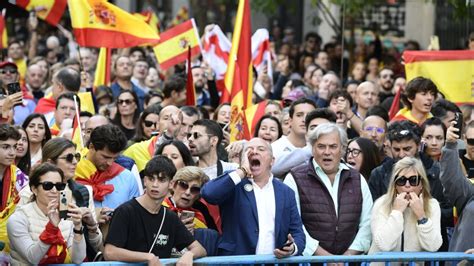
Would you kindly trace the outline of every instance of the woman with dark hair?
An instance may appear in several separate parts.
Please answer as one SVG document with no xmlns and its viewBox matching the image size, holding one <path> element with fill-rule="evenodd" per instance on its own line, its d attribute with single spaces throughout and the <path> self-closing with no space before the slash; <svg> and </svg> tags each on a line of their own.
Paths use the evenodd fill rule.
<svg viewBox="0 0 474 266">
<path fill-rule="evenodd" d="M 433 117 L 426 120 L 421 126 L 422 130 L 422 141 L 421 139 L 422 150 L 425 154 L 435 161 L 439 161 L 441 154 L 441 150 L 445 143 L 445 138 L 447 130 L 446 126 L 444 124 L 438 117 Z"/>
<path fill-rule="evenodd" d="M 172 160 L 173 163 L 178 170 L 186 166 L 194 166 L 195 163 L 189 150 L 183 142 L 176 140 L 166 141 L 159 145 L 156 150 L 155 155 L 162 155 Z"/>
<path fill-rule="evenodd" d="M 365 178 L 367 181 L 370 177 L 371 173 L 373 169 L 380 165 L 381 161 L 380 154 L 376 145 L 370 140 L 366 138 L 359 137 L 353 139 L 349 141 L 348 146 L 346 153 L 345 159 L 348 164 L 352 166 L 360 172 Z"/>
<path fill-rule="evenodd" d="M 135 135 L 136 125 L 137 121 L 139 117 L 139 102 L 138 97 L 135 92 L 128 90 L 122 90 L 119 94 L 116 102 L 117 108 L 117 112 L 112 122 L 116 125 L 123 131 L 129 141 Z"/>
<path fill-rule="evenodd" d="M 15 127 L 21 135 L 20 139 L 17 143 L 16 152 L 15 163 L 18 168 L 20 168 L 21 171 L 27 175 L 29 174 L 31 163 L 30 155 L 29 144 L 28 136 L 26 132 L 23 128 L 19 126 L 15 126 Z"/>
<path fill-rule="evenodd" d="M 136 132 L 135 136 L 131 140 L 131 144 L 147 140 L 151 138 L 154 133 L 159 133 L 159 114 L 162 108 L 158 105 L 151 105 L 142 112 L 136 126 Z"/>
<path fill-rule="evenodd" d="M 69 203 L 66 215 L 69 219 L 61 219 L 59 209 L 59 199 L 60 193 L 66 186 L 64 175 L 60 168 L 50 163 L 46 163 L 34 168 L 30 176 L 29 186 L 33 193 L 32 202 L 18 208 L 10 217 L 7 224 L 7 229 L 11 250 L 11 259 L 13 265 L 34 264 L 61 264 L 68 263 L 81 264 L 86 257 L 86 245 L 83 234 L 82 227 L 82 212 L 80 208 L 73 203 Z"/>
<path fill-rule="evenodd" d="M 23 123 L 22 126 L 25 130 L 28 136 L 29 141 L 29 145 L 31 160 L 30 165 L 33 166 L 41 161 L 42 157 L 42 148 L 47 141 L 51 139 L 51 132 L 45 117 L 42 114 L 34 113 L 28 116 Z"/>
<path fill-rule="evenodd" d="M 256 125 L 254 132 L 254 137 L 258 137 L 263 139 L 269 143 L 271 144 L 272 143 L 281 137 L 283 134 L 282 126 L 277 118 L 271 115 L 267 114 L 267 115 L 262 116 Z"/>
</svg>

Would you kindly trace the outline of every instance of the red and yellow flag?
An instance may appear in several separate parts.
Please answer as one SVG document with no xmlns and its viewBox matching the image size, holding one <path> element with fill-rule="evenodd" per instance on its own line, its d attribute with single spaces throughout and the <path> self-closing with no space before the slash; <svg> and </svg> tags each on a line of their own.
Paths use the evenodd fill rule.
<svg viewBox="0 0 474 266">
<path fill-rule="evenodd" d="M 6 23 L 5 18 L 3 12 L 0 15 L 0 49 L 6 49 L 8 46 L 8 37 Z"/>
<path fill-rule="evenodd" d="M 201 54 L 201 45 L 196 25 L 194 19 L 191 19 L 160 34 L 160 43 L 153 48 L 161 69 L 165 70 L 179 63 L 184 62 L 187 58 L 187 53 L 188 47 L 191 47 L 191 56 L 195 56 Z"/>
<path fill-rule="evenodd" d="M 267 105 L 268 101 L 267 99 L 249 107 L 244 111 L 245 115 L 245 121 L 248 127 L 248 132 L 250 137 L 252 137 L 253 136 L 255 132 L 255 128 L 258 122 L 263 115 L 265 115 L 265 109 Z"/>
<path fill-rule="evenodd" d="M 159 19 L 155 13 L 151 11 L 143 11 L 145 12 L 137 13 L 133 13 L 134 16 L 146 22 L 155 32 L 159 34 L 160 27 L 159 23 Z"/>
<path fill-rule="evenodd" d="M 94 81 L 94 88 L 98 88 L 96 87 L 103 85 L 110 86 L 111 60 L 111 48 L 107 48 L 103 47 L 100 50 L 97 62 Z"/>
<path fill-rule="evenodd" d="M 403 55 L 405 62 L 405 66 L 407 81 L 419 76 L 432 79 L 431 80 L 436 84 L 438 88 L 445 96 L 449 100 L 458 104 L 474 102 L 474 51 L 464 50 L 457 51 L 405 51 Z"/>
<path fill-rule="evenodd" d="M 188 47 L 187 69 L 187 73 L 186 90 L 186 105 L 191 106 L 195 106 L 196 104 L 196 97 L 194 84 L 192 72 L 191 63 L 191 47 Z"/>
<path fill-rule="evenodd" d="M 38 17 L 46 21 L 51 25 L 56 26 L 59 22 L 61 18 L 65 11 L 67 4 L 67 0 L 16 0 L 15 3 L 16 5 L 25 9 L 28 11 L 35 11 Z"/>
<path fill-rule="evenodd" d="M 237 13 L 233 35 L 231 50 L 229 56 L 229 61 L 227 71 L 225 78 L 225 85 L 231 96 L 231 116 L 230 129 L 231 141 L 251 138 L 250 135 L 246 135 L 244 129 L 246 128 L 243 110 L 252 105 L 252 88 L 253 84 L 252 77 L 252 64 L 251 41 L 251 36 L 250 5 L 249 0 L 240 0 Z"/>
<path fill-rule="evenodd" d="M 173 19 L 171 24 L 174 26 L 176 26 L 184 22 L 189 19 L 189 15 L 188 8 L 185 6 L 181 6 L 181 7 L 178 11 L 176 15 Z"/>
<path fill-rule="evenodd" d="M 142 45 L 146 44 L 151 45 L 158 43 L 159 39 L 158 33 L 151 28 L 147 23 L 140 19 L 110 3 L 105 0 L 69 0 L 69 9 L 71 16 L 72 25 L 77 42 L 81 46 L 93 47 L 124 48 Z"/>
</svg>

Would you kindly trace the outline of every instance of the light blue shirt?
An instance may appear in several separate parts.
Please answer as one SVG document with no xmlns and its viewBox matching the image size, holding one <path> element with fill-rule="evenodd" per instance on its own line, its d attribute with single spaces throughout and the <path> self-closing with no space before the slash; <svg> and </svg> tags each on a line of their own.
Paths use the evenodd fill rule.
<svg viewBox="0 0 474 266">
<path fill-rule="evenodd" d="M 373 204 L 372 197 L 367 183 L 364 177 L 361 174 L 361 190 L 363 199 L 361 215 L 359 222 L 359 229 L 355 238 L 349 248 L 349 249 L 354 250 L 361 251 L 365 253 L 369 250 L 371 242 L 370 216 Z M 320 166 L 319 166 L 313 158 L 312 162 L 315 169 L 316 173 L 320 178 L 330 194 L 334 204 L 336 216 L 338 213 L 338 195 L 341 170 L 349 170 L 349 167 L 345 163 L 340 163 L 338 171 L 332 185 L 329 178 Z M 312 256 L 319 246 L 319 241 L 311 237 L 303 224 L 303 228 L 306 238 L 306 246 L 303 252 L 303 256 Z M 284 180 L 284 183 L 290 187 L 294 191 L 298 210 L 301 216 L 300 200 L 297 186 L 293 176 L 289 173 Z"/>
<path fill-rule="evenodd" d="M 137 182 L 133 174 L 129 170 L 125 169 L 125 170 L 115 177 L 105 182 L 105 184 L 112 184 L 114 187 L 114 191 L 109 194 L 105 196 L 103 201 L 94 201 L 96 208 L 108 207 L 114 209 L 123 203 L 128 201 L 134 198 L 139 196 L 139 190 Z"/>
</svg>

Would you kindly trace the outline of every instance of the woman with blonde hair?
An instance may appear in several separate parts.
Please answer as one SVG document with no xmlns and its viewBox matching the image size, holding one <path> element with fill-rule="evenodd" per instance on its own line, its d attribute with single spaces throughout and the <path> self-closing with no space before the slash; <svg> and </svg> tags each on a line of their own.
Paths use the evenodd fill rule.
<svg viewBox="0 0 474 266">
<path fill-rule="evenodd" d="M 410 157 L 405 157 L 396 163 L 394 166 L 391 179 L 387 193 L 378 199 L 374 204 L 371 217 L 372 244 L 369 250 L 369 254 L 373 254 L 378 252 L 401 251 L 425 251 L 434 252 L 438 250 L 442 244 L 440 212 L 440 207 L 438 201 L 431 197 L 429 182 L 424 168 L 422 162 L 418 159 Z"/>
</svg>

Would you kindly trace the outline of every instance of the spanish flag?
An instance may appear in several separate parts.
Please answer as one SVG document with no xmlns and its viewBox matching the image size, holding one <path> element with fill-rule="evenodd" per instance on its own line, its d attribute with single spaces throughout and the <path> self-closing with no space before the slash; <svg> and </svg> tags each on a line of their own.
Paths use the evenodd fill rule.
<svg viewBox="0 0 474 266">
<path fill-rule="evenodd" d="M 8 39 L 6 23 L 4 13 L 5 8 L 0 15 L 0 49 L 6 49 L 8 46 Z"/>
<path fill-rule="evenodd" d="M 184 22 L 189 19 L 189 14 L 188 10 L 186 6 L 181 6 L 181 7 L 178 11 L 175 17 L 173 18 L 172 23 L 173 26 L 176 26 Z"/>
<path fill-rule="evenodd" d="M 245 115 L 245 120 L 246 124 L 248 127 L 248 133 L 251 138 L 254 134 L 256 125 L 262 116 L 265 115 L 265 109 L 267 105 L 268 101 L 269 100 L 265 100 L 258 103 L 247 108 L 244 113 Z"/>
<path fill-rule="evenodd" d="M 153 156 L 155 152 L 156 144 L 158 140 L 159 136 L 155 136 L 147 140 L 136 143 L 132 145 L 123 152 L 123 155 L 128 157 L 134 160 L 140 173 L 143 170 L 148 162 Z"/>
<path fill-rule="evenodd" d="M 110 86 L 111 72 L 111 48 L 102 47 L 100 50 L 97 62 L 94 81 L 94 88 L 97 88 L 99 86 L 103 85 Z"/>
<path fill-rule="evenodd" d="M 16 5 L 25 9 L 28 11 L 35 11 L 38 17 L 46 21 L 51 25 L 56 26 L 59 22 L 61 18 L 65 11 L 67 4 L 67 0 L 16 0 L 15 3 Z"/>
<path fill-rule="evenodd" d="M 191 56 L 195 56 L 201 54 L 201 45 L 197 28 L 194 19 L 191 19 L 160 34 L 160 40 L 158 45 L 153 48 L 156 56 L 161 68 L 165 70 L 179 63 L 184 62 L 187 58 L 187 53 L 188 47 L 191 47 Z"/>
<path fill-rule="evenodd" d="M 252 104 L 252 88 L 253 84 L 252 77 L 252 65 L 251 36 L 250 5 L 249 0 L 240 0 L 237 13 L 233 35 L 231 50 L 229 56 L 229 61 L 227 71 L 225 78 L 225 85 L 231 96 L 231 115 L 230 128 L 231 142 L 236 140 L 247 139 L 250 137 L 249 132 L 243 131 L 249 127 L 245 125 L 245 121 L 243 111 Z"/>
<path fill-rule="evenodd" d="M 147 44 L 152 45 L 158 43 L 159 39 L 157 32 L 152 29 L 146 22 L 119 8 L 114 5 L 109 3 L 105 0 L 69 0 L 69 8 L 72 25 L 77 42 L 81 46 L 93 47 L 124 48 Z"/>
<path fill-rule="evenodd" d="M 405 62 L 405 66 L 407 81 L 419 76 L 431 79 L 436 84 L 438 88 L 445 96 L 449 100 L 458 104 L 469 103 L 474 102 L 474 51 L 463 50 L 457 51 L 405 51 L 403 55 Z"/>
<path fill-rule="evenodd" d="M 159 19 L 155 13 L 151 11 L 143 11 L 145 12 L 137 13 L 133 13 L 134 16 L 144 21 L 158 34 L 159 34 L 160 27 L 159 23 Z"/>
</svg>

